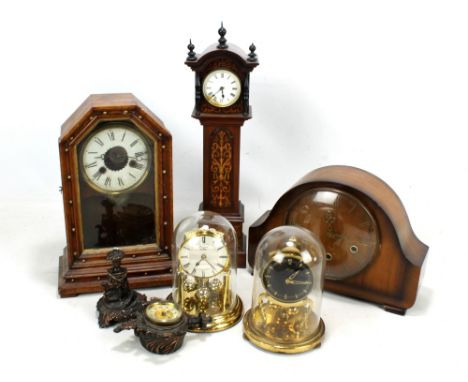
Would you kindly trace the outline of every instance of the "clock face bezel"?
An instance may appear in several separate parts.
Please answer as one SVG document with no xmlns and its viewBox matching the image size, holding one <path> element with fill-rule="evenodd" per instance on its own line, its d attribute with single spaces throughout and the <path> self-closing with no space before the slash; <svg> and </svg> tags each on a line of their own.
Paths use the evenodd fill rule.
<svg viewBox="0 0 468 382">
<path fill-rule="evenodd" d="M 180 321 L 182 317 L 182 310 L 174 303 L 170 301 L 157 301 L 150 304 L 145 308 L 145 314 L 148 319 L 152 322 L 159 325 L 170 325 Z"/>
<path fill-rule="evenodd" d="M 306 298 L 312 290 L 315 282 L 311 267 L 304 262 L 301 256 L 286 254 L 281 254 L 285 257 L 281 257 L 281 262 L 279 262 L 273 257 L 264 267 L 261 273 L 261 282 L 266 292 L 273 298 L 283 303 L 296 303 Z M 275 283 L 284 284 L 281 282 L 280 275 L 275 268 L 282 267 L 286 267 L 286 269 L 293 266 L 292 262 L 296 262 L 300 264 L 301 273 L 309 277 L 304 277 L 297 279 L 299 268 L 296 266 L 284 280 L 285 289 L 290 288 L 294 288 L 294 285 L 306 285 L 308 286 L 295 293 L 293 298 L 286 292 L 275 290 L 275 287 L 272 282 L 275 277 L 275 273 L 277 273 Z M 301 284 L 294 284 L 294 282 L 301 282 Z M 282 270 L 279 272 L 283 272 L 286 270 Z"/>
<path fill-rule="evenodd" d="M 223 109 L 231 106 L 235 104 L 240 98 L 243 90 L 241 82 L 239 76 L 229 69 L 225 68 L 218 68 L 208 72 L 203 80 L 202 86 L 202 90 L 204 98 L 209 104 L 215 107 L 223 108 Z M 232 100 L 226 103 L 222 104 L 216 101 L 214 101 L 212 96 L 210 97 L 207 90 L 207 87 L 210 80 L 216 73 L 221 73 L 233 76 L 238 86 L 237 94 L 232 98 Z"/>
<path fill-rule="evenodd" d="M 186 236 L 177 253 L 177 257 L 180 271 L 185 274 L 192 277 L 202 279 L 209 279 L 217 276 L 230 269 L 230 255 L 222 233 L 212 229 L 206 230 L 202 228 L 195 231 L 192 231 L 185 234 Z M 194 244 L 201 247 L 204 243 L 204 238 L 213 238 L 213 247 L 208 249 L 212 252 L 215 252 L 216 256 L 216 264 L 212 264 L 212 260 L 207 261 L 208 255 L 201 253 L 200 256 L 195 259 L 189 259 L 193 251 L 203 252 L 205 250 L 198 248 L 185 248 L 185 246 L 189 244 L 192 246 L 195 241 L 200 239 L 201 243 Z M 205 269 L 213 269 L 212 266 L 221 265 L 217 271 L 209 274 L 205 274 L 202 269 L 202 274 L 198 274 L 196 271 L 202 261 L 211 265 Z M 214 242 L 219 242 L 222 246 L 218 248 L 214 247 Z M 226 257 L 224 264 L 218 262 L 221 257 Z M 193 270 L 186 269 L 185 265 L 191 266 L 195 261 L 195 265 L 189 269 Z M 181 261 L 187 257 L 187 262 Z"/>
<path fill-rule="evenodd" d="M 99 193 L 113 196 L 131 192 L 140 186 L 146 179 L 151 169 L 155 169 L 155 178 L 157 178 L 156 164 L 152 157 L 156 158 L 153 152 L 155 149 L 154 144 L 150 144 L 149 140 L 146 134 L 141 131 L 133 122 L 127 120 L 113 121 L 99 121 L 90 131 L 84 140 L 80 142 L 77 146 L 82 145 L 80 152 L 78 154 L 79 171 L 81 176 L 90 187 Z M 143 143 L 146 150 L 146 157 L 147 165 L 143 173 L 135 183 L 128 187 L 123 189 L 110 191 L 100 187 L 91 179 L 89 177 L 86 171 L 84 161 L 84 154 L 91 140 L 98 134 L 109 129 L 124 129 L 133 132 Z"/>
<path fill-rule="evenodd" d="M 380 252 L 381 246 L 380 231 L 376 219 L 369 210 L 359 198 L 349 192 L 336 188 L 323 186 L 307 190 L 299 194 L 290 205 L 285 219 L 286 223 L 304 227 L 317 234 L 326 249 L 327 259 L 327 265 L 325 268 L 325 278 L 331 280 L 344 280 L 359 274 L 371 265 Z M 367 217 L 370 228 L 368 231 L 369 236 L 373 236 L 374 241 L 363 244 L 374 249 L 364 252 L 364 261 L 352 258 L 359 255 L 359 247 L 355 244 L 349 246 L 344 254 L 341 248 L 339 256 L 335 256 L 337 250 L 329 247 L 341 240 L 345 242 L 363 242 L 355 237 L 348 237 L 339 232 L 331 228 L 332 223 L 326 222 L 327 219 L 336 220 L 343 226 L 347 222 L 343 222 L 343 214 L 339 206 L 335 206 L 335 200 L 343 200 L 351 201 L 362 216 Z M 310 216 L 320 216 L 320 221 L 310 224 L 302 224 L 292 217 L 296 208 L 301 208 L 299 204 L 305 199 L 309 199 L 321 192 L 335 194 L 335 199 L 332 206 L 327 207 L 335 213 L 327 217 L 320 215 L 311 213 Z M 318 231 L 310 226 L 315 223 L 315 225 L 324 223 L 328 226 L 327 231 L 323 230 Z M 353 207 L 344 217 L 352 218 L 351 214 L 358 216 Z M 339 264 L 335 267 L 339 271 L 334 270 L 332 265 L 335 260 Z M 346 266 L 351 264 L 351 270 L 346 271 Z M 342 270 L 338 267 L 342 263 Z M 336 236 L 334 240 L 332 236 Z"/>
</svg>

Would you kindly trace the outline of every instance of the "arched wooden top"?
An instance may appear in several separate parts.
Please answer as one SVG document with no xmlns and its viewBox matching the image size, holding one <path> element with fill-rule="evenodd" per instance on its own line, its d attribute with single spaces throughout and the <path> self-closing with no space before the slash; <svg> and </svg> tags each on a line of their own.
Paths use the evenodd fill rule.
<svg viewBox="0 0 468 382">
<path fill-rule="evenodd" d="M 371 198 L 382 210 L 388 217 L 392 224 L 396 233 L 402 250 L 406 258 L 413 264 L 420 267 L 428 250 L 428 246 L 421 242 L 416 236 L 412 228 L 406 211 L 400 199 L 390 186 L 376 176 L 368 172 L 361 169 L 349 166 L 338 165 L 324 167 L 311 171 L 303 177 L 287 192 L 283 195 L 282 199 L 293 190 L 305 184 L 314 183 L 320 183 L 335 184 L 338 186 L 344 186 L 355 189 Z"/>
</svg>

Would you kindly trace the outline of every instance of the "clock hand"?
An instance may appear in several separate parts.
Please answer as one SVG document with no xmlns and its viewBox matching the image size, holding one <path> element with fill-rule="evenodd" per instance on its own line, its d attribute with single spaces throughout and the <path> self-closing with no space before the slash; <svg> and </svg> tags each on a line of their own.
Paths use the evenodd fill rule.
<svg viewBox="0 0 468 382">
<path fill-rule="evenodd" d="M 211 97 L 214 98 L 216 94 L 220 92 L 220 91 L 223 92 L 224 88 L 223 86 L 220 86 L 219 90 L 212 94 Z M 224 98 L 224 95 L 223 96 Z"/>
<path fill-rule="evenodd" d="M 210 263 L 212 262 L 209 262 L 206 258 L 204 259 L 207 264 L 215 271 L 217 271 L 217 269 Z"/>
<path fill-rule="evenodd" d="M 286 280 L 290 280 L 291 281 L 296 278 L 296 277 L 300 271 L 298 268 L 297 270 L 292 273 Z"/>
<path fill-rule="evenodd" d="M 313 283 L 310 281 L 304 281 L 294 280 L 286 279 L 285 282 L 288 285 L 309 285 Z"/>
<path fill-rule="evenodd" d="M 203 253 L 200 259 L 194 266 L 192 271 L 190 272 L 193 273 L 194 273 L 196 269 L 199 265 L 201 262 L 202 261 L 205 259 Z"/>
</svg>

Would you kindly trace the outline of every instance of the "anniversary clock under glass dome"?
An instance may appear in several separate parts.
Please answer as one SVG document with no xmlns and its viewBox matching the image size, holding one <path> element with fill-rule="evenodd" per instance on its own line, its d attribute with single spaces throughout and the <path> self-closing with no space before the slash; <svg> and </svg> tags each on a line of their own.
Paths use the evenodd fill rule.
<svg viewBox="0 0 468 382">
<path fill-rule="evenodd" d="M 270 231 L 263 237 L 258 246 L 254 271 L 254 282 L 252 294 L 252 307 L 245 315 L 243 321 L 245 337 L 257 346 L 269 351 L 287 353 L 297 353 L 309 350 L 320 345 L 325 328 L 320 315 L 323 285 L 323 276 L 325 252 L 321 243 L 311 232 L 303 228 L 291 226 L 281 226 Z"/>
<path fill-rule="evenodd" d="M 189 330 L 213 332 L 227 329 L 238 322 L 242 313 L 242 303 L 236 292 L 237 261 L 236 263 L 237 245 L 236 232 L 228 220 L 221 215 L 205 211 L 201 211 L 190 216 L 181 221 L 174 232 L 174 267 L 175 273 L 172 297 L 190 317 L 206 316 L 208 323 L 202 328 L 198 322 L 188 326 Z"/>
</svg>

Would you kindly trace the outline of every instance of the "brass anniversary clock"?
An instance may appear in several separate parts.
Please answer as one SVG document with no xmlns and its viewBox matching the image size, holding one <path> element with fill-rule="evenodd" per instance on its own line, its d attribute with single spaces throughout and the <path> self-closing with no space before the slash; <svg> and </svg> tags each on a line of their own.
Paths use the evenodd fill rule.
<svg viewBox="0 0 468 382">
<path fill-rule="evenodd" d="M 206 211 L 201 211 L 182 220 L 177 227 L 174 234 L 174 268 L 175 272 L 172 296 L 175 302 L 179 304 L 187 315 L 192 318 L 189 330 L 197 332 L 214 332 L 229 328 L 240 320 L 242 312 L 242 301 L 236 293 L 236 234 L 232 225 L 221 215 Z M 199 316 L 207 317 L 206 325 L 202 325 L 202 320 L 197 321 L 192 319 Z"/>
<path fill-rule="evenodd" d="M 286 224 L 304 227 L 318 235 L 326 250 L 325 289 L 341 294 L 376 303 L 383 306 L 387 311 L 402 314 L 415 303 L 420 273 L 428 248 L 425 244 L 418 240 L 411 227 L 408 217 L 400 200 L 394 191 L 384 182 L 376 176 L 357 168 L 346 166 L 328 166 L 310 172 L 280 198 L 272 209 L 263 214 L 249 229 L 249 264 L 253 266 L 257 245 L 264 233 L 277 226 Z"/>
<path fill-rule="evenodd" d="M 255 262 L 251 309 L 246 312 L 243 321 L 244 336 L 256 346 L 270 351 L 285 353 L 300 353 L 320 346 L 325 330 L 325 325 L 320 317 L 323 283 L 323 274 L 325 258 L 325 251 L 318 238 L 309 231 L 301 227 L 289 226 L 280 226 L 265 234 L 258 245 Z"/>
<path fill-rule="evenodd" d="M 126 254 L 122 263 L 128 271 L 128 277 L 131 287 L 143 287 L 171 284 L 171 278 L 172 196 L 172 171 L 171 136 L 160 119 L 131 94 L 104 94 L 90 96 L 63 125 L 59 143 L 67 244 L 59 264 L 59 294 L 63 297 L 76 295 L 82 293 L 100 291 L 109 265 L 105 255 L 116 246 Z"/>
<path fill-rule="evenodd" d="M 222 25 L 218 32 L 220 36 L 218 43 L 208 47 L 206 51 L 199 55 L 194 52 L 194 46 L 191 42 L 188 46 L 189 52 L 185 62 L 195 73 L 195 106 L 191 117 L 198 118 L 204 129 L 203 166 L 203 201 L 200 206 L 200 210 L 209 210 L 221 214 L 229 220 L 236 230 L 238 241 L 238 265 L 244 267 L 246 263 L 245 252 L 245 241 L 242 229 L 244 218 L 243 206 L 239 199 L 240 136 L 240 129 L 244 122 L 252 117 L 251 107 L 249 103 L 249 93 L 250 73 L 258 64 L 255 45 L 251 44 L 249 54 L 244 53 L 241 49 L 226 40 L 226 30 Z"/>
</svg>

